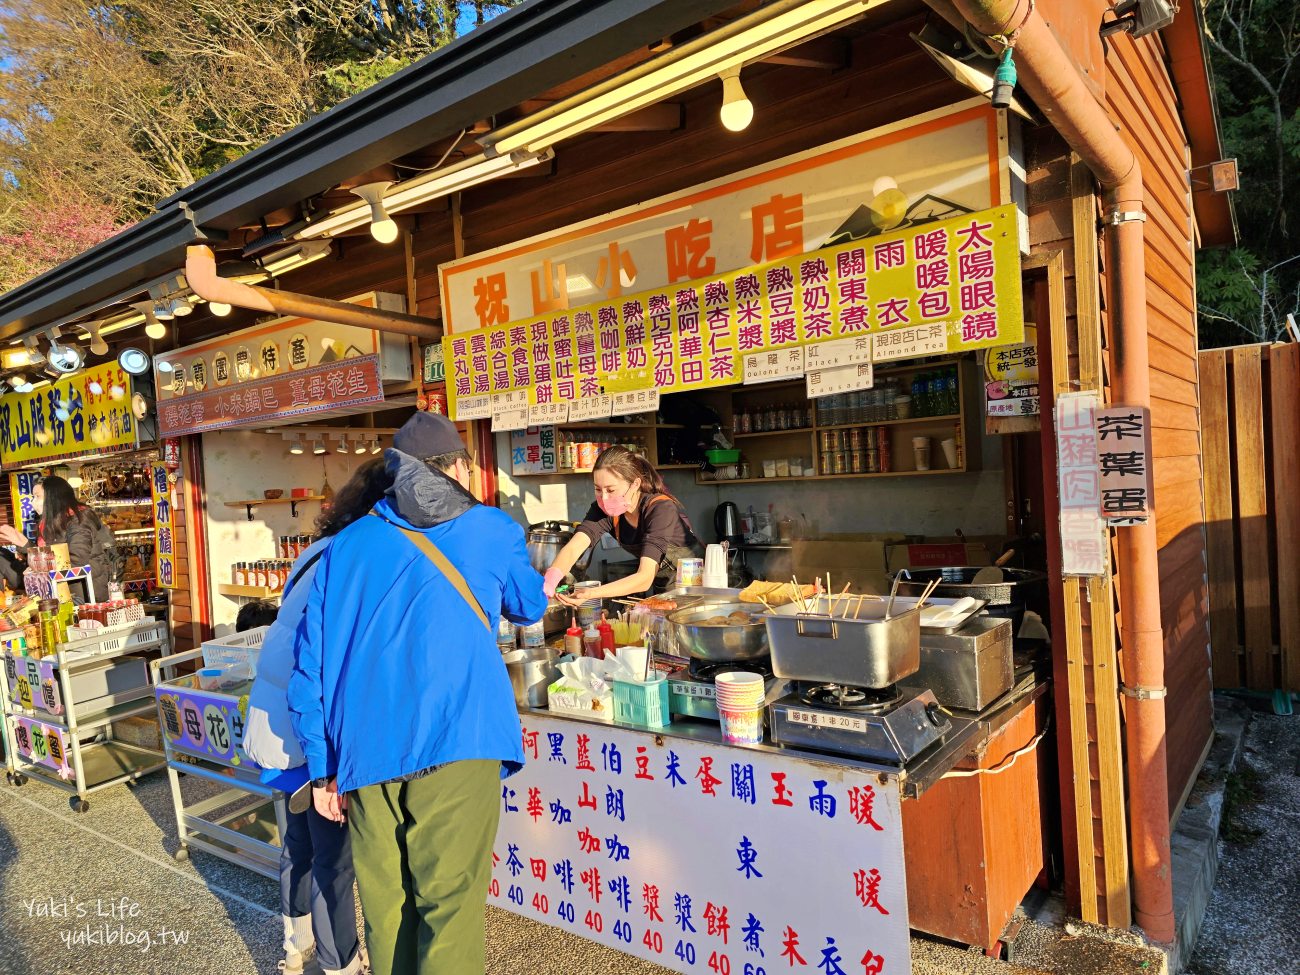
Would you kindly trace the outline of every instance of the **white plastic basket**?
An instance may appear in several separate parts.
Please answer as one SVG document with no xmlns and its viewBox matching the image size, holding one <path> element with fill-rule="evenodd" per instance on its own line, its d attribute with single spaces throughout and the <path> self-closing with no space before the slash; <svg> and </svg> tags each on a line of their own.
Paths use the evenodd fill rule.
<svg viewBox="0 0 1300 975">
<path fill-rule="evenodd" d="M 151 621 L 97 630 L 94 637 L 75 640 L 63 645 L 63 649 L 83 655 L 107 654 L 166 645 L 168 641 L 167 625 L 161 622 Z M 74 627 L 69 633 L 77 632 Z"/>
<path fill-rule="evenodd" d="M 255 676 L 260 655 L 260 650 L 269 626 L 264 626 L 239 633 L 235 633 L 201 644 L 201 649 L 205 668 L 211 668 L 236 665 L 246 665 L 250 676 Z"/>
</svg>

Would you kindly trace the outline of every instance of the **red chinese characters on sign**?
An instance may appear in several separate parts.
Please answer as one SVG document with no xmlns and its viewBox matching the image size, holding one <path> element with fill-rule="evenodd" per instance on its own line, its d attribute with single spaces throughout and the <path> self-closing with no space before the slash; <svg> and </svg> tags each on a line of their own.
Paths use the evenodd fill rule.
<svg viewBox="0 0 1300 975">
<path fill-rule="evenodd" d="M 838 252 L 835 256 L 837 279 L 837 318 L 840 324 L 839 333 L 845 335 L 864 333 L 871 328 L 871 316 L 867 288 L 867 265 L 865 249 L 860 247 Z"/>
<path fill-rule="evenodd" d="M 1094 419 L 1098 398 L 1096 393 L 1066 393 L 1058 396 L 1056 413 L 1057 464 L 1062 546 L 1062 568 L 1065 575 L 1099 575 L 1105 572 L 1107 564 L 1105 526 L 1100 514 L 1101 487 L 1098 469 L 1098 442 Z"/>
<path fill-rule="evenodd" d="M 291 416 L 299 416 L 382 401 L 384 397 L 379 374 L 378 357 L 373 355 L 340 360 L 297 372 L 243 382 L 237 389 L 215 388 L 159 405 L 160 435 L 166 437 L 188 435 L 226 428 L 258 425 Z"/>
<path fill-rule="evenodd" d="M 800 254 L 804 251 L 802 226 L 803 216 L 803 201 L 801 193 L 786 195 L 777 192 L 765 203 L 754 206 L 751 212 L 752 230 L 751 261 L 756 264 Z"/>
<path fill-rule="evenodd" d="M 507 303 L 506 278 L 505 272 L 494 273 L 477 279 L 474 286 L 475 304 L 474 309 L 481 327 L 503 324 L 511 319 Z"/>
<path fill-rule="evenodd" d="M 993 274 L 993 241 L 987 234 L 993 230 L 993 224 L 973 219 L 970 224 L 955 230 L 958 265 L 959 297 L 963 341 L 971 342 L 995 339 L 998 335 L 996 290 Z"/>
</svg>

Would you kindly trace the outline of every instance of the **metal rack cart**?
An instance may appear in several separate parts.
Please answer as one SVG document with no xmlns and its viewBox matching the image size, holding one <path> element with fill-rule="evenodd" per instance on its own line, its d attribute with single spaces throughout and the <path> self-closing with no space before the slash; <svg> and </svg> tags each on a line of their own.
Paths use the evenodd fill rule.
<svg viewBox="0 0 1300 975">
<path fill-rule="evenodd" d="M 71 793 L 70 806 L 75 812 L 85 812 L 89 807 L 86 795 L 122 783 L 130 784 L 166 764 L 162 752 L 115 739 L 114 723 L 153 710 L 153 689 L 145 661 L 134 654 L 170 646 L 166 624 L 141 622 L 110 629 L 97 637 L 59 645 L 54 655 L 37 659 L 11 649 L 4 652 L 5 693 L 2 699 L 7 778 L 12 785 L 21 786 L 34 777 Z"/>
<path fill-rule="evenodd" d="M 207 667 L 254 662 L 245 673 L 255 672 L 255 658 L 265 628 L 206 643 L 199 649 L 166 657 L 154 662 L 155 692 L 180 843 L 175 858 L 187 860 L 190 848 L 199 849 L 273 879 L 279 876 L 280 839 L 286 828 L 281 806 L 273 801 L 281 795 L 258 781 L 262 769 L 243 752 L 242 739 L 251 679 L 240 679 L 215 689 L 203 688 L 198 674 L 171 676 L 177 665 L 202 658 Z M 187 805 L 184 791 L 187 778 L 202 779 L 225 787 Z"/>
</svg>

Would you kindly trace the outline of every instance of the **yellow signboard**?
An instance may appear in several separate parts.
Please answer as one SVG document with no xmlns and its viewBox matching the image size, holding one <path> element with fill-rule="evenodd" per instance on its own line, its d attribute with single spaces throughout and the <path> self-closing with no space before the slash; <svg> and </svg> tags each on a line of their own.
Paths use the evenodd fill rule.
<svg viewBox="0 0 1300 975">
<path fill-rule="evenodd" d="M 131 377 L 115 363 L 108 363 L 55 382 L 50 386 L 28 393 L 9 393 L 0 398 L 0 461 L 5 469 L 72 458 L 84 454 L 129 449 L 137 445 L 136 421 L 131 409 Z"/>
<path fill-rule="evenodd" d="M 698 280 L 443 338 L 453 416 L 456 398 L 527 390 L 532 403 L 571 401 L 612 391 L 657 387 L 664 394 L 741 383 L 743 356 L 850 337 L 873 335 L 878 348 L 921 330 L 930 335 L 924 349 L 911 354 L 934 354 L 936 328 L 944 351 L 954 353 L 1024 341 L 1016 208 L 1008 205 L 891 233 L 840 243 L 817 251 Z M 908 354 L 894 348 L 890 358 Z"/>
</svg>

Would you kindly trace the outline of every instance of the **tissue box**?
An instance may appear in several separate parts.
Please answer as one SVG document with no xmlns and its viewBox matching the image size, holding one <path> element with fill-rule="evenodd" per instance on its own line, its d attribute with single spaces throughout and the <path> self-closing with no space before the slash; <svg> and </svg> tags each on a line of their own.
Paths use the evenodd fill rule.
<svg viewBox="0 0 1300 975">
<path fill-rule="evenodd" d="M 599 695 L 594 694 L 587 686 L 561 678 L 548 687 L 548 709 L 553 712 L 573 715 L 590 720 L 612 723 L 614 719 L 614 696 L 611 689 Z"/>
<path fill-rule="evenodd" d="M 652 727 L 665 727 L 671 723 L 669 704 L 669 683 L 665 678 L 647 683 L 615 680 L 613 684 L 613 697 L 614 717 L 616 721 Z"/>
</svg>

